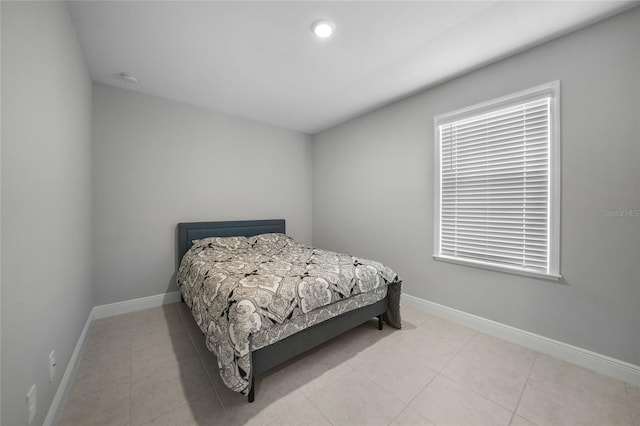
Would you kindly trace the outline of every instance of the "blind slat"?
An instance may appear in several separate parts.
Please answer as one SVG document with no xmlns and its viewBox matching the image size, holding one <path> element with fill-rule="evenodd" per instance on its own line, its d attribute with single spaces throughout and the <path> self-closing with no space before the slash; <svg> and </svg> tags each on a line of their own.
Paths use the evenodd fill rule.
<svg viewBox="0 0 640 426">
<path fill-rule="evenodd" d="M 485 144 L 489 141 L 497 143 L 501 143 L 512 140 L 522 140 L 523 137 L 535 137 L 544 134 L 548 131 L 548 123 L 539 121 L 537 122 L 525 122 L 498 128 L 488 129 L 482 132 L 474 133 L 467 133 L 463 135 L 457 132 L 442 135 L 442 146 L 470 147 L 471 146 Z"/>
</svg>

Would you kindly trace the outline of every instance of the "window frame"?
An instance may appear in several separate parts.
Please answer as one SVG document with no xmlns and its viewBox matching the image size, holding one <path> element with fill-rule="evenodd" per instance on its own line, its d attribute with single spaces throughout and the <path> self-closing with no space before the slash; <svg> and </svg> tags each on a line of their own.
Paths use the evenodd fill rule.
<svg viewBox="0 0 640 426">
<path fill-rule="evenodd" d="M 531 88 L 442 114 L 436 115 L 434 119 L 434 161 L 435 165 L 434 176 L 434 239 L 433 256 L 434 260 L 502 272 L 557 281 L 561 279 L 560 268 L 560 215 L 561 193 L 560 171 L 561 159 L 560 138 L 561 134 L 560 119 L 560 81 L 557 80 Z M 503 265 L 488 263 L 441 254 L 441 194 L 442 178 L 440 126 L 482 115 L 548 97 L 550 98 L 549 107 L 549 122 L 548 207 L 547 220 L 548 225 L 547 244 L 547 272 L 541 272 Z"/>
</svg>

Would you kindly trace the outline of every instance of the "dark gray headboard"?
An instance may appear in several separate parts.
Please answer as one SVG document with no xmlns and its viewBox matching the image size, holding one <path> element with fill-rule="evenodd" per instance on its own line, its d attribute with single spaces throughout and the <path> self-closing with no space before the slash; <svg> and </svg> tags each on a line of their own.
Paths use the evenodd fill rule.
<svg viewBox="0 0 640 426">
<path fill-rule="evenodd" d="M 247 237 L 267 233 L 285 233 L 285 219 L 275 219 L 271 220 L 231 221 L 178 223 L 178 244 L 177 248 L 178 260 L 178 265 L 187 251 L 191 246 L 193 240 L 211 237 L 243 236 Z"/>
</svg>

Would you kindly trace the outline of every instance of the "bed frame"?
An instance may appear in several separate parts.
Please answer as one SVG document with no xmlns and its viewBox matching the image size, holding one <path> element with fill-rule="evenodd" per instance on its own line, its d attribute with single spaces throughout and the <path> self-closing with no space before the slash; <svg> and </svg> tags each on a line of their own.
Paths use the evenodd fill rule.
<svg viewBox="0 0 640 426">
<path fill-rule="evenodd" d="M 383 330 L 383 316 L 387 309 L 387 297 L 375 303 L 350 311 L 298 332 L 282 340 L 257 350 L 251 352 L 252 372 L 248 397 L 248 402 L 253 402 L 255 398 L 255 380 L 256 376 L 345 332 L 369 320 L 374 317 L 378 317 L 378 329 Z M 177 253 L 179 265 L 182 258 L 191 246 L 193 240 L 209 237 L 243 236 L 248 237 L 265 233 L 285 233 L 285 220 L 281 219 L 271 220 L 237 221 L 178 223 L 178 235 Z"/>
</svg>

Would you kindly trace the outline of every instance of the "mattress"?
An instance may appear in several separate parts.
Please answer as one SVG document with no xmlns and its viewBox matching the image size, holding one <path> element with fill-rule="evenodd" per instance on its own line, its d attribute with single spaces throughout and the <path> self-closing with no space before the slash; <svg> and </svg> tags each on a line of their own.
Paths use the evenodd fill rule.
<svg viewBox="0 0 640 426">
<path fill-rule="evenodd" d="M 377 262 L 306 246 L 282 234 L 263 234 L 252 237 L 212 237 L 194 241 L 192 246 L 182 259 L 177 278 L 178 286 L 198 325 L 205 335 L 207 346 L 217 357 L 221 378 L 227 387 L 238 392 L 247 392 L 251 376 L 251 352 L 340 314 L 382 300 L 387 294 L 389 285 L 399 284 L 400 280 L 393 270 Z"/>
</svg>

